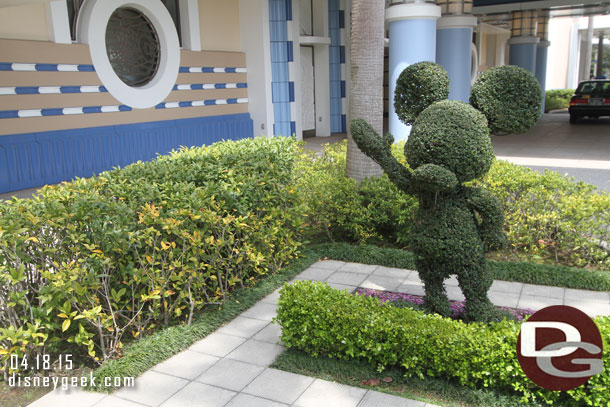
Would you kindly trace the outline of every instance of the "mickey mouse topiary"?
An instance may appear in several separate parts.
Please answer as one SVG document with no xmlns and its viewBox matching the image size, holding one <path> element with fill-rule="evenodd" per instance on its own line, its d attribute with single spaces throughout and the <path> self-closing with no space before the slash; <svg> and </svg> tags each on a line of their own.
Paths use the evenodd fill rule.
<svg viewBox="0 0 610 407">
<path fill-rule="evenodd" d="M 494 158 L 486 119 L 484 115 L 469 105 L 462 102 L 445 100 L 433 103 L 422 111 L 415 121 L 409 138 L 405 146 L 405 154 L 412 173 L 395 159 L 391 153 L 392 136 L 388 134 L 382 138 L 362 119 L 356 119 L 351 122 L 351 133 L 360 150 L 377 162 L 395 185 L 405 193 L 418 195 L 419 210 L 410 235 L 409 247 L 414 253 L 418 272 L 425 285 L 425 305 L 428 310 L 444 315 L 450 315 L 449 304 L 443 283 L 452 273 L 457 275 L 459 285 L 466 299 L 465 317 L 470 320 L 485 321 L 498 319 L 502 316 L 489 301 L 487 293 L 493 281 L 486 266 L 485 253 L 504 246 L 507 239 L 503 231 L 504 214 L 499 200 L 488 191 L 462 184 L 480 177 L 488 172 Z"/>
<path fill-rule="evenodd" d="M 472 87 L 470 97 L 470 103 L 484 114 L 488 120 L 490 129 L 493 134 L 520 133 L 526 132 L 534 126 L 540 117 L 542 102 L 542 90 L 535 76 L 526 69 L 515 66 L 509 65 L 494 67 L 481 75 Z"/>
<path fill-rule="evenodd" d="M 404 69 L 397 80 L 396 85 L 394 99 L 394 105 L 396 113 L 400 120 L 406 124 L 412 124 L 420 113 L 432 103 L 446 99 L 449 94 L 449 80 L 447 72 L 438 64 L 431 62 L 426 61 L 413 64 Z"/>
</svg>

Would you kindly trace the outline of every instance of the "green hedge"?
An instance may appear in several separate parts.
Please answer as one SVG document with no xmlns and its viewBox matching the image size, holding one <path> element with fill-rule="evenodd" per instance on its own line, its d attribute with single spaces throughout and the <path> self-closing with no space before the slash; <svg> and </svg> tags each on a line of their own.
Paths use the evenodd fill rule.
<svg viewBox="0 0 610 407">
<path fill-rule="evenodd" d="M 354 180 L 346 176 L 345 170 L 346 150 L 346 142 L 328 145 L 323 154 L 319 156 L 309 151 L 297 165 L 298 180 L 297 186 L 308 208 L 307 229 L 313 239 L 319 238 L 333 241 L 372 242 L 387 240 L 402 245 L 406 244 L 406 238 L 415 213 L 417 209 L 417 199 L 399 192 L 395 185 L 390 182 L 386 176 L 365 179 L 359 184 Z"/>
<path fill-rule="evenodd" d="M 493 163 L 490 171 L 479 183 L 501 199 L 506 214 L 505 229 L 509 238 L 509 250 L 520 256 L 524 255 L 535 261 L 544 260 L 569 266 L 594 267 L 603 270 L 610 270 L 610 253 L 600 245 L 600 241 L 610 242 L 610 231 L 607 227 L 610 210 L 610 196 L 589 184 L 579 183 L 550 171 L 540 174 L 527 168 L 497 160 Z M 308 208 L 308 229 L 312 235 L 323 231 L 323 237 L 338 241 L 387 244 L 406 248 L 411 225 L 419 204 L 415 197 L 401 193 L 389 180 L 386 175 L 377 178 L 364 180 L 359 186 L 344 174 L 346 143 L 331 144 L 322 156 L 311 155 L 297 165 L 300 175 L 298 184 Z M 392 146 L 393 155 L 405 166 L 404 143 L 397 143 Z"/>
<path fill-rule="evenodd" d="M 380 371 L 389 366 L 402 366 L 405 370 L 405 376 L 438 377 L 455 380 L 464 386 L 475 388 L 486 387 L 513 391 L 521 396 L 524 402 L 542 402 L 564 406 L 607 406 L 610 402 L 610 374 L 607 370 L 602 374 L 594 376 L 586 385 L 567 392 L 550 392 L 537 387 L 525 375 L 519 365 L 516 355 L 516 343 L 520 324 L 510 321 L 487 324 L 475 323 L 467 324 L 414 310 L 380 305 L 378 299 L 352 295 L 344 291 L 339 291 L 319 282 L 302 281 L 284 287 L 280 293 L 277 321 L 282 327 L 282 342 L 288 347 L 303 350 L 315 356 L 321 354 L 343 359 L 365 359 L 377 366 Z M 606 345 L 610 339 L 610 317 L 595 319 Z M 610 363 L 610 355 L 607 351 L 604 356 L 604 364 Z"/>
<path fill-rule="evenodd" d="M 222 300 L 235 288 L 250 285 L 261 276 L 274 272 L 299 254 L 301 228 L 305 213 L 295 186 L 293 166 L 300 149 L 295 140 L 258 138 L 234 142 L 223 142 L 209 147 L 185 149 L 146 163 L 138 163 L 94 177 L 43 189 L 39 195 L 27 200 L 14 199 L 0 205 L 0 306 L 0 353 L 4 363 L 11 353 L 56 352 L 67 346 L 84 349 L 98 363 L 121 355 L 124 340 L 139 338 L 163 326 L 181 322 L 189 323 L 198 310 Z"/>
<path fill-rule="evenodd" d="M 610 195 L 597 190 L 595 186 L 564 177 L 555 172 L 549 171 L 540 174 L 528 168 L 501 161 L 496 161 L 487 175 L 481 182 L 489 190 L 499 197 L 504 204 L 506 215 L 505 227 L 513 250 L 530 254 L 536 257 L 545 257 L 559 263 L 577 266 L 594 266 L 606 270 L 610 270 L 610 252 L 602 246 L 600 242 L 610 242 L 610 233 L 608 213 L 610 213 Z"/>
<path fill-rule="evenodd" d="M 553 90 L 547 90 L 545 100 L 545 112 L 558 109 L 565 109 L 569 107 L 570 100 L 574 93 L 574 89 L 557 89 Z"/>
</svg>

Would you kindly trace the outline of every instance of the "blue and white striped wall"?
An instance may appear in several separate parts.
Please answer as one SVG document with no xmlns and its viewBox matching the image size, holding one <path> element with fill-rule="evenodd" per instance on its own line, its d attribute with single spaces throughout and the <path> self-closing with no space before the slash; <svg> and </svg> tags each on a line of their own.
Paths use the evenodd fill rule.
<svg viewBox="0 0 610 407">
<path fill-rule="evenodd" d="M 346 59 L 346 13 L 345 0 L 328 0 L 329 24 L 329 34 L 331 41 L 329 48 L 330 90 L 330 109 L 331 133 L 342 132 L 346 132 L 346 116 L 347 112 L 346 85 L 347 70 Z M 349 19 L 349 11 L 347 15 Z"/>
<path fill-rule="evenodd" d="M 91 62 L 88 47 L 82 44 L 57 44 L 45 42 L 0 40 L 0 134 L 0 193 L 39 186 L 94 174 L 140 160 L 148 160 L 182 146 L 204 145 L 225 139 L 238 139 L 253 136 L 252 121 L 248 112 L 247 73 L 244 54 L 235 52 L 205 52 L 181 51 L 181 66 L 174 89 L 163 102 L 149 109 L 134 109 L 117 101 L 102 84 Z"/>
<path fill-rule="evenodd" d="M 296 67 L 294 62 L 295 42 L 292 36 L 293 31 L 293 9 L 292 0 L 269 0 L 270 47 L 272 72 L 272 99 L 274 115 L 273 135 L 291 136 L 296 133 L 295 74 Z"/>
</svg>

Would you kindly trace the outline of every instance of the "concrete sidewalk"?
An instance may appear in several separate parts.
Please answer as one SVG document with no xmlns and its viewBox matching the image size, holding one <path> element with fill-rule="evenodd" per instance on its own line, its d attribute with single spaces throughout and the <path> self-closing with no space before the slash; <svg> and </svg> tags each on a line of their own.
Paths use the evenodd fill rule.
<svg viewBox="0 0 610 407">
<path fill-rule="evenodd" d="M 279 292 L 275 291 L 229 323 L 183 352 L 158 365 L 138 378 L 134 388 L 124 388 L 111 395 L 88 393 L 79 390 L 68 393 L 55 391 L 32 403 L 29 407 L 189 407 L 193 406 L 272 407 L 288 406 L 311 407 L 327 406 L 332 407 L 433 407 L 426 403 L 277 370 L 268 367 L 284 349 L 280 341 L 281 327 L 271 322 L 276 313 Z M 325 281 L 334 287 L 352 292 L 358 287 L 423 294 L 423 286 L 416 271 L 327 260 L 316 263 L 301 273 L 295 280 L 312 280 Z M 537 309 L 551 305 L 562 304 L 574 306 L 591 315 L 610 315 L 610 296 L 608 292 L 595 292 L 500 281 L 495 281 L 489 294 L 493 303 L 500 306 Z M 446 280 L 447 296 L 456 300 L 463 299 L 455 278 Z"/>
</svg>

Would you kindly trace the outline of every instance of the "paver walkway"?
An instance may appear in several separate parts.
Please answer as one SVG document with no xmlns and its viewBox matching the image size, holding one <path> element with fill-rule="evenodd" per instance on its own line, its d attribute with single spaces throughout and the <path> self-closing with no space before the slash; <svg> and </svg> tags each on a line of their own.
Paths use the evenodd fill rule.
<svg viewBox="0 0 610 407">
<path fill-rule="evenodd" d="M 422 402 L 389 395 L 380 392 L 353 387 L 273 369 L 268 367 L 283 350 L 280 340 L 280 326 L 271 322 L 276 313 L 279 294 L 275 291 L 229 323 L 183 352 L 158 365 L 138 378 L 134 388 L 124 388 L 111 395 L 106 395 L 73 390 L 69 393 L 55 391 L 32 403 L 29 407 L 189 407 L 193 406 L 270 407 L 290 406 L 309 407 L 433 407 Z M 359 287 L 423 294 L 423 284 L 415 271 L 327 260 L 318 262 L 301 273 L 295 280 L 316 280 L 328 282 L 331 286 L 352 291 Z M 550 305 L 564 304 L 574 306 L 591 315 L 610 315 L 610 296 L 608 292 L 595 292 L 500 281 L 495 281 L 489 293 L 491 301 L 500 306 L 537 309 Z M 459 300 L 463 298 L 455 278 L 446 280 L 448 297 Z"/>
</svg>

